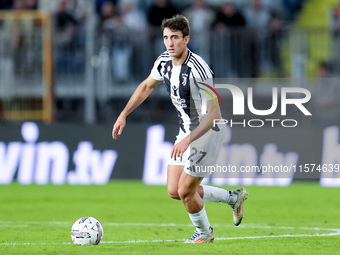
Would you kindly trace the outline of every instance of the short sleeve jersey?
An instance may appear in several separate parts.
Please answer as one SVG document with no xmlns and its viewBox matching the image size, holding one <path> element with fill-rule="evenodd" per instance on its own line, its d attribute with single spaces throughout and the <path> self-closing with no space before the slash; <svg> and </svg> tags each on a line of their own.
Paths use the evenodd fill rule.
<svg viewBox="0 0 340 255">
<path fill-rule="evenodd" d="M 209 67 L 203 59 L 189 50 L 187 58 L 181 66 L 173 66 L 170 55 L 166 52 L 162 53 L 155 62 L 150 74 L 153 79 L 163 81 L 170 96 L 172 103 L 175 107 L 179 118 L 180 129 L 185 133 L 190 133 L 199 123 L 203 116 L 202 111 L 202 98 L 200 86 L 201 81 L 212 85 L 213 73 Z"/>
</svg>

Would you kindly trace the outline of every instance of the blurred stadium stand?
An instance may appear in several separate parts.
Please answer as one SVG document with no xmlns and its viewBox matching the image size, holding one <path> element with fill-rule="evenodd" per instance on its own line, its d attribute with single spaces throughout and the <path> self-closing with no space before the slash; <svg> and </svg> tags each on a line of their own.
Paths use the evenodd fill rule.
<svg viewBox="0 0 340 255">
<path fill-rule="evenodd" d="M 42 0 L 38 1 L 20 0 L 12 1 L 0 1 L 0 8 L 8 12 L 31 9 L 39 9 L 48 12 L 52 18 L 51 28 L 53 32 L 53 77 L 53 90 L 49 94 L 54 97 L 53 110 L 49 109 L 54 121 L 60 121 L 93 123 L 97 122 L 112 123 L 140 81 L 148 76 L 155 58 L 164 50 L 158 27 L 154 30 L 148 16 L 151 6 L 156 3 L 164 7 L 171 1 L 133 0 L 107 1 L 91 0 Z M 312 91 L 319 78 L 318 71 L 320 62 L 328 62 L 330 74 L 327 78 L 339 77 L 340 50 L 339 43 L 339 28 L 340 12 L 335 8 L 340 2 L 336 0 L 329 1 L 304 0 L 260 1 L 264 16 L 268 15 L 268 22 L 253 28 L 251 21 L 247 20 L 247 11 L 257 0 L 228 1 L 234 5 L 235 10 L 245 18 L 244 26 L 232 26 L 214 18 L 202 34 L 192 33 L 190 48 L 203 56 L 214 71 L 217 78 L 249 78 L 258 79 L 255 86 L 267 86 L 269 81 L 261 82 L 265 77 L 271 79 L 273 84 L 279 78 L 284 78 L 287 82 L 281 86 L 294 86 L 296 79 L 314 78 L 302 86 L 310 86 Z M 43 48 L 41 27 L 35 20 L 18 21 L 12 29 L 4 17 L 0 22 L 0 121 L 35 119 L 27 115 L 9 116 L 3 113 L 18 108 L 24 111 L 27 107 L 38 108 L 44 107 L 42 96 Z M 177 120 L 169 117 L 169 111 L 173 112 L 165 90 L 157 89 L 150 99 L 131 116 L 135 121 L 142 120 L 162 122 Z M 172 0 L 172 7 L 180 13 L 187 13 L 198 1 Z M 204 9 L 212 11 L 214 15 L 225 12 L 222 8 L 224 1 L 214 0 L 206 0 Z M 245 85 L 248 79 L 237 79 L 238 85 Z M 19 94 L 18 86 L 27 86 Z M 12 97 L 8 94 L 16 90 Z M 102 4 L 108 2 L 112 4 Z"/>
</svg>

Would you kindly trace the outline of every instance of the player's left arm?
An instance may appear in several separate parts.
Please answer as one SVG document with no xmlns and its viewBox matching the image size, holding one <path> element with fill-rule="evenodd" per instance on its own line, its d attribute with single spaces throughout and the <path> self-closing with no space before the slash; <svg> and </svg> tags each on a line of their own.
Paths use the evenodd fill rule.
<svg viewBox="0 0 340 255">
<path fill-rule="evenodd" d="M 213 100 L 209 100 L 207 103 L 207 113 L 204 117 L 200 123 L 191 133 L 178 143 L 174 146 L 171 152 L 171 156 L 172 158 L 173 156 L 176 161 L 176 157 L 180 157 L 181 161 L 184 153 L 189 146 L 191 142 L 197 139 L 203 135 L 210 130 L 213 126 L 214 119 L 221 119 L 221 114 L 220 109 L 218 103 L 217 106 Z"/>
</svg>

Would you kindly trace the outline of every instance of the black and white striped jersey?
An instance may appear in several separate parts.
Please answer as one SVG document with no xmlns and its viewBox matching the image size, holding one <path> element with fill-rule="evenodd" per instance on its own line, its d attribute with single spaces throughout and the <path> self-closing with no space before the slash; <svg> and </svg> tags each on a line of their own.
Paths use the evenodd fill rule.
<svg viewBox="0 0 340 255">
<path fill-rule="evenodd" d="M 176 109 L 178 114 L 180 127 L 183 132 L 187 134 L 198 125 L 203 116 L 202 111 L 202 96 L 199 82 L 203 82 L 212 86 L 213 80 L 213 73 L 205 61 L 198 55 L 193 53 L 189 49 L 187 58 L 182 65 L 178 66 L 173 65 L 170 55 L 166 52 L 162 53 L 155 62 L 150 74 L 153 79 L 163 81 L 170 96 L 172 102 Z"/>
</svg>

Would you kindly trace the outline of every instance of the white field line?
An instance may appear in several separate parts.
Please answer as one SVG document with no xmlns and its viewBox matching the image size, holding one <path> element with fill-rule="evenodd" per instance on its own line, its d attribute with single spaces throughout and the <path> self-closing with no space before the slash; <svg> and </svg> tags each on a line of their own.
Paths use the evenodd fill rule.
<svg viewBox="0 0 340 255">
<path fill-rule="evenodd" d="M 298 237 L 317 237 L 340 236 L 340 229 L 334 228 L 312 227 L 301 227 L 279 226 L 268 226 L 253 224 L 245 224 L 237 228 L 247 228 L 270 229 L 283 229 L 290 230 L 294 229 L 298 230 L 315 231 L 328 231 L 331 233 L 323 233 L 301 234 L 292 234 L 270 235 L 251 236 L 231 237 L 225 237 L 215 238 L 215 240 L 227 240 L 250 239 L 277 238 Z M 144 226 L 155 227 L 192 227 L 192 224 L 179 224 L 169 223 L 165 224 L 147 223 L 105 223 L 105 225 L 116 226 Z M 102 243 L 115 244 L 140 243 L 151 243 L 174 242 L 182 242 L 186 239 L 161 240 L 155 239 L 157 240 L 138 240 L 116 241 L 102 241 Z M 28 222 L 24 225 L 9 225 L 12 223 L 19 223 L 14 221 L 0 221 L 0 225 L 1 224 L 7 225 L 13 227 L 28 227 L 28 225 L 32 224 L 59 225 L 70 225 L 70 222 Z M 7 246 L 34 245 L 68 245 L 73 243 L 69 242 L 55 243 L 54 242 L 48 243 L 17 243 L 13 242 L 11 243 L 0 243 L 0 245 Z M 234 225 L 218 224 L 214 224 L 214 226 L 227 227 Z"/>
<path fill-rule="evenodd" d="M 340 229 L 336 232 L 324 234 L 317 234 L 319 233 L 313 234 L 299 234 L 293 235 L 289 234 L 277 235 L 255 236 L 232 237 L 227 237 L 215 238 L 215 240 L 227 240 L 248 239 L 252 239 L 271 238 L 275 238 L 296 237 L 314 237 L 331 236 L 335 236 L 340 235 Z M 116 243 L 120 244 L 129 243 L 151 243 L 172 242 L 183 242 L 187 239 L 179 239 L 175 240 L 139 240 L 119 241 L 103 241 L 103 243 Z"/>
</svg>

